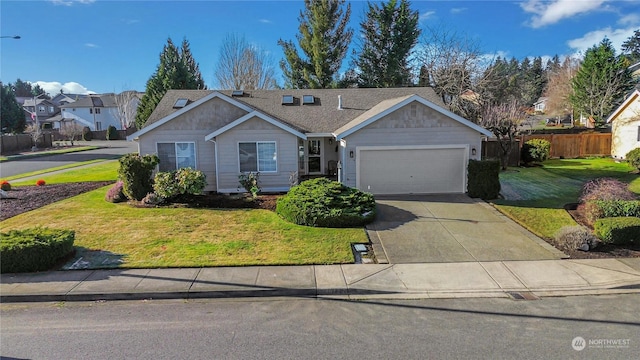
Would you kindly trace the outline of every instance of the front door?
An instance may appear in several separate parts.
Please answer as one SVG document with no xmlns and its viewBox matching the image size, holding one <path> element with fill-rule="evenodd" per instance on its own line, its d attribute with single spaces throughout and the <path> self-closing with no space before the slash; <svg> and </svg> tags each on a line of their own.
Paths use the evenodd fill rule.
<svg viewBox="0 0 640 360">
<path fill-rule="evenodd" d="M 308 159 L 307 157 L 308 173 L 311 174 L 322 174 L 322 152 L 323 152 L 321 139 L 309 139 L 308 142 Z"/>
</svg>

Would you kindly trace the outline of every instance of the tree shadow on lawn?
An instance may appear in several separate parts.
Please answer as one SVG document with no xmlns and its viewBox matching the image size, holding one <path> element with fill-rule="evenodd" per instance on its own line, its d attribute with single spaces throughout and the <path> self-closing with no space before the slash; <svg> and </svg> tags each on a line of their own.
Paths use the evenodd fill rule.
<svg viewBox="0 0 640 360">
<path fill-rule="evenodd" d="M 100 269 L 110 269 L 119 268 L 122 264 L 126 255 L 122 254 L 116 254 L 108 251 L 88 249 L 88 248 L 76 246 L 74 249 L 75 251 L 73 256 L 62 261 L 62 263 L 55 269 L 66 270 Z"/>
</svg>

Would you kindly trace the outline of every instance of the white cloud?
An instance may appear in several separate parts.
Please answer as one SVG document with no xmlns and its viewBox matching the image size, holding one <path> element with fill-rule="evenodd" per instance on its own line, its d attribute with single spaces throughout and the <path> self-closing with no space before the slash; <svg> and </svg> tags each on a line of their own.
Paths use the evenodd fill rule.
<svg viewBox="0 0 640 360">
<path fill-rule="evenodd" d="M 465 11 L 469 9 L 467 8 L 453 8 L 449 11 L 453 14 L 457 14 Z"/>
<path fill-rule="evenodd" d="M 534 14 L 531 19 L 530 24 L 532 27 L 537 28 L 556 23 L 564 19 L 580 14 L 601 9 L 602 4 L 608 0 L 554 0 L 550 1 L 534 0 L 528 0 L 520 5 L 525 12 Z"/>
<path fill-rule="evenodd" d="M 141 21 L 138 19 L 122 19 L 122 23 L 123 22 L 128 25 L 132 25 L 133 24 L 138 23 Z"/>
<path fill-rule="evenodd" d="M 434 11 L 427 11 L 425 12 L 420 14 L 419 17 L 419 21 L 423 21 L 427 20 L 437 13 Z"/>
<path fill-rule="evenodd" d="M 99 46 L 95 44 L 91 43 L 86 43 L 84 44 L 86 47 L 93 48 L 98 48 Z"/>
<path fill-rule="evenodd" d="M 493 53 L 486 53 L 481 55 L 480 58 L 480 63 L 484 66 L 486 66 L 492 63 L 499 57 L 503 59 L 508 59 L 509 55 L 509 52 L 500 50 Z"/>
<path fill-rule="evenodd" d="M 259 19 L 259 22 L 267 24 L 272 24 L 273 22 L 271 20 L 265 19 Z"/>
<path fill-rule="evenodd" d="M 623 25 L 627 25 L 631 26 L 640 24 L 640 14 L 628 14 L 618 19 L 618 24 Z"/>
<path fill-rule="evenodd" d="M 580 38 L 574 39 L 567 41 L 567 45 L 572 49 L 574 53 L 579 53 L 583 54 L 588 49 L 598 44 L 606 37 L 610 40 L 615 49 L 619 53 L 622 43 L 632 36 L 637 27 L 631 27 L 623 29 L 613 29 L 610 27 L 589 32 Z"/>
<path fill-rule="evenodd" d="M 97 0 L 48 0 L 55 5 L 71 6 L 76 3 L 83 4 L 90 4 L 95 2 Z"/>
<path fill-rule="evenodd" d="M 54 96 L 59 93 L 62 88 L 64 93 L 81 94 L 90 94 L 96 92 L 89 90 L 84 86 L 76 82 L 67 82 L 63 84 L 59 82 L 55 82 L 35 81 L 36 82 L 31 82 L 32 86 L 38 85 L 48 93 L 49 95 Z"/>
</svg>

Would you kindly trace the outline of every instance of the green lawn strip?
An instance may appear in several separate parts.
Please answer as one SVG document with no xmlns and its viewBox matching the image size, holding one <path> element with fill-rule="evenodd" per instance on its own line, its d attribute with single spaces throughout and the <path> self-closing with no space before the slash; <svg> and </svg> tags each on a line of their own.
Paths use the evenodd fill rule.
<svg viewBox="0 0 640 360">
<path fill-rule="evenodd" d="M 67 171 L 53 174 L 45 174 L 37 179 L 44 179 L 47 184 L 53 184 L 75 182 L 102 181 L 117 181 L 117 172 L 119 165 L 118 161 L 113 160 L 111 161 L 103 161 L 91 166 L 79 168 L 72 168 Z M 35 185 L 35 180 L 18 180 L 10 184 L 13 186 Z"/>
<path fill-rule="evenodd" d="M 74 163 L 46 169 L 16 175 L 7 177 L 1 179 L 3 180 L 12 181 L 18 179 L 35 176 L 48 173 L 72 168 L 91 164 L 105 161 L 108 159 L 96 159 L 82 162 L 78 162 Z"/>
<path fill-rule="evenodd" d="M 121 267 L 135 268 L 223 266 L 329 264 L 354 262 L 350 244 L 368 242 L 363 228 L 343 229 L 313 228 L 295 225 L 284 221 L 273 212 L 264 210 L 249 210 L 169 208 L 136 208 L 123 203 L 114 205 L 103 200 L 108 186 L 0 222 L 3 231 L 39 226 L 61 229 L 72 229 L 76 231 L 75 246 L 121 255 L 123 260 Z"/>
<path fill-rule="evenodd" d="M 0 157 L 0 162 L 4 162 L 22 159 L 62 154 L 78 152 L 82 152 L 83 151 L 99 149 L 99 146 L 85 146 L 81 147 L 77 147 L 65 149 L 53 150 L 44 151 L 29 153 L 22 153 L 22 154 Z"/>
<path fill-rule="evenodd" d="M 495 205 L 497 209 L 537 235 L 546 238 L 553 238 L 557 232 L 564 226 L 573 226 L 577 224 L 564 209 L 565 204 L 578 202 L 579 195 L 582 187 L 587 181 L 601 177 L 611 177 L 630 183 L 629 188 L 636 193 L 640 193 L 640 178 L 635 174 L 631 173 L 632 168 L 625 163 L 617 163 L 611 159 L 603 158 L 593 158 L 589 159 L 558 159 L 546 161 L 543 167 L 538 167 L 510 169 L 500 174 L 501 183 L 508 194 L 506 199 L 495 200 Z"/>
</svg>

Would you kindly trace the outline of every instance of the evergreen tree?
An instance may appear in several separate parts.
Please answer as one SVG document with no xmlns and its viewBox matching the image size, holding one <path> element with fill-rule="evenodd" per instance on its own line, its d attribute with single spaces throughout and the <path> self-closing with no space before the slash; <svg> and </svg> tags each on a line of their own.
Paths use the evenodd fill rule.
<svg viewBox="0 0 640 360">
<path fill-rule="evenodd" d="M 418 11 L 411 11 L 409 0 L 389 0 L 388 2 L 379 4 L 369 3 L 365 20 L 361 24 L 361 32 L 364 39 L 359 53 L 354 62 L 359 69 L 360 87 L 391 87 L 411 84 L 411 68 L 408 62 L 412 49 L 417 43 L 420 32 L 418 25 L 419 16 Z"/>
<path fill-rule="evenodd" d="M 621 49 L 623 54 L 625 55 L 628 60 L 630 65 L 640 62 L 640 29 L 635 30 L 633 35 L 628 38 L 622 45 Z"/>
<path fill-rule="evenodd" d="M 30 83 L 28 82 L 24 82 L 19 77 L 13 85 L 13 90 L 16 97 L 30 97 L 34 96 L 32 87 Z"/>
<path fill-rule="evenodd" d="M 10 84 L 5 85 L 0 82 L 1 91 L 0 104 L 0 127 L 2 133 L 22 133 L 26 126 L 25 116 L 22 108 L 16 100 L 16 97 L 13 88 L 15 87 Z"/>
<path fill-rule="evenodd" d="M 305 9 L 299 13 L 299 32 L 296 36 L 299 45 L 305 57 L 301 57 L 293 42 L 280 39 L 277 44 L 283 48 L 285 58 L 279 62 L 285 78 L 285 87 L 292 88 L 331 88 L 337 79 L 336 75 L 340 68 L 353 34 L 353 30 L 347 28 L 351 12 L 351 7 L 348 3 L 345 12 L 342 8 L 346 0 L 305 0 Z"/>
<path fill-rule="evenodd" d="M 147 81 L 145 93 L 142 98 L 138 107 L 135 123 L 138 129 L 142 128 L 151 114 L 166 92 L 170 89 L 206 89 L 199 68 L 192 55 L 187 40 L 183 40 L 181 49 L 178 48 L 169 37 L 160 56 L 160 61 L 154 73 Z"/>
<path fill-rule="evenodd" d="M 626 59 L 622 56 L 616 56 L 615 51 L 609 39 L 605 38 L 599 44 L 595 45 L 587 50 L 580 68 L 572 81 L 573 94 L 569 98 L 575 110 L 586 116 L 592 117 L 597 124 L 601 124 L 604 120 L 620 103 L 627 91 L 631 89 L 633 85 L 631 75 L 626 65 Z"/>
</svg>

